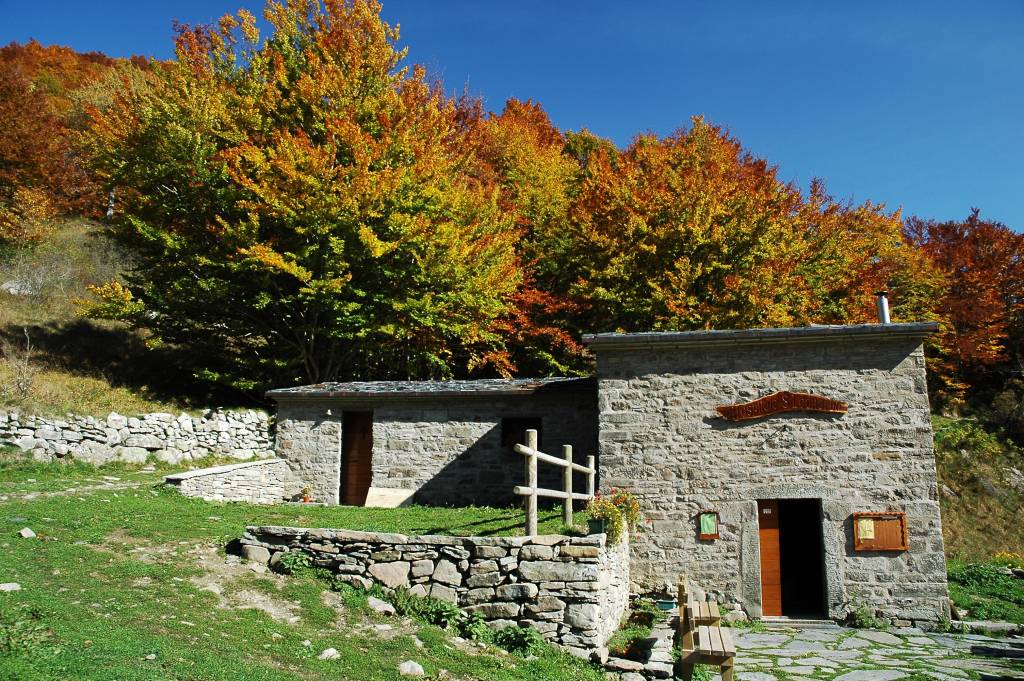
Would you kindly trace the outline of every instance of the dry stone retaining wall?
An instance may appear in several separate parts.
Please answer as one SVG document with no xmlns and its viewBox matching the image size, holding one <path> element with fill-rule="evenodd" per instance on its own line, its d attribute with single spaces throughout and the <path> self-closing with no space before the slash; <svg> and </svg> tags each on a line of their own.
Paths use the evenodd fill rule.
<svg viewBox="0 0 1024 681">
<path fill-rule="evenodd" d="M 295 495 L 298 487 L 286 462 L 280 459 L 264 459 L 244 463 L 212 467 L 167 476 L 164 482 L 175 487 L 186 496 L 200 497 L 208 501 L 239 501 L 257 504 L 273 504 Z"/>
<path fill-rule="evenodd" d="M 96 464 L 114 461 L 141 463 L 151 457 L 173 464 L 213 456 L 243 459 L 273 457 L 272 425 L 266 413 L 250 410 L 237 412 L 233 411 L 210 410 L 197 417 L 164 413 L 153 413 L 132 417 L 111 413 L 105 418 L 69 415 L 63 419 L 24 415 L 14 411 L 0 413 L 0 444 L 9 444 L 31 453 L 37 460 L 50 461 L 56 458 L 69 457 Z"/>
<path fill-rule="evenodd" d="M 413 595 L 430 596 L 457 604 L 467 611 L 480 613 L 493 628 L 514 625 L 535 627 L 545 638 L 583 656 L 599 653 L 617 628 L 629 601 L 629 548 L 625 542 L 607 546 L 605 535 L 574 537 L 555 535 L 527 537 L 473 537 L 417 536 L 332 529 L 311 529 L 269 526 L 249 526 L 241 542 L 248 558 L 276 563 L 283 551 L 305 550 L 313 556 L 314 564 L 334 571 L 351 584 L 365 588 L 375 582 L 386 588 L 407 588 Z"/>
</svg>

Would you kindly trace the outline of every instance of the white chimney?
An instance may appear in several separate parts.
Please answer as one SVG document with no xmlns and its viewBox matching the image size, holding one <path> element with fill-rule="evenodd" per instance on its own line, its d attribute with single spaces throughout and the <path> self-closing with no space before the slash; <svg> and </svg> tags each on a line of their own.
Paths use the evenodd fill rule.
<svg viewBox="0 0 1024 681">
<path fill-rule="evenodd" d="M 891 323 L 888 299 L 887 297 L 888 291 L 884 290 L 876 291 L 878 320 L 882 324 L 889 324 Z"/>
</svg>

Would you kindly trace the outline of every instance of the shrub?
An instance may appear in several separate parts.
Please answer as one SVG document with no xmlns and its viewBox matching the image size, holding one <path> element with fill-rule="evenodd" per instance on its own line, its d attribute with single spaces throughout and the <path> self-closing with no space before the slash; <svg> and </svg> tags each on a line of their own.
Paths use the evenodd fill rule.
<svg viewBox="0 0 1024 681">
<path fill-rule="evenodd" d="M 512 653 L 524 656 L 536 654 L 542 651 L 546 643 L 538 631 L 532 627 L 507 626 L 492 633 L 492 643 Z"/>
<path fill-rule="evenodd" d="M 475 641 L 488 642 L 492 640 L 493 631 L 488 627 L 485 618 L 479 613 L 475 612 L 466 614 L 458 627 L 459 634 L 464 638 Z"/>
<path fill-rule="evenodd" d="M 312 568 L 312 557 L 306 551 L 286 551 L 278 564 L 278 569 L 282 574 L 299 576 Z"/>
</svg>

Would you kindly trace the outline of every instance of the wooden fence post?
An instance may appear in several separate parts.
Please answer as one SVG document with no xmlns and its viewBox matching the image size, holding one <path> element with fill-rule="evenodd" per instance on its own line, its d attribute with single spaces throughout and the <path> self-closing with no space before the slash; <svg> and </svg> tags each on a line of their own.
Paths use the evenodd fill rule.
<svg viewBox="0 0 1024 681">
<path fill-rule="evenodd" d="M 532 489 L 531 494 L 526 497 L 526 536 L 537 536 L 537 522 L 538 502 L 537 489 L 538 485 L 537 458 L 535 453 L 538 448 L 538 432 L 534 429 L 527 429 L 526 434 L 526 446 L 535 452 L 526 457 L 526 485 Z"/>
<path fill-rule="evenodd" d="M 563 445 L 562 449 L 564 458 L 566 465 L 563 471 L 563 487 L 568 496 L 563 502 L 563 523 L 567 526 L 571 526 L 573 522 L 573 473 L 572 464 L 573 462 L 572 445 Z"/>
<path fill-rule="evenodd" d="M 587 494 L 592 497 L 595 495 L 595 477 L 596 473 L 595 458 L 594 454 L 587 457 L 587 466 L 590 470 L 587 474 Z"/>
</svg>

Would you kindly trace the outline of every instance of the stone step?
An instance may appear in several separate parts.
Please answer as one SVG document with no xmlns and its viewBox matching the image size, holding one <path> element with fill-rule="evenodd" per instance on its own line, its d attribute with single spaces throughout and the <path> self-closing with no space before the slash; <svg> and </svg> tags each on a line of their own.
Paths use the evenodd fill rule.
<svg viewBox="0 0 1024 681">
<path fill-rule="evenodd" d="M 763 617 L 760 621 L 770 628 L 776 626 L 782 627 L 803 628 L 841 628 L 831 620 L 795 618 L 780 616 L 778 617 Z"/>
</svg>

